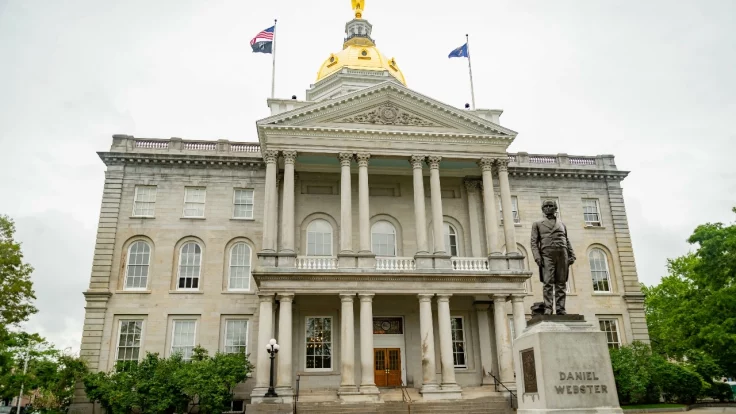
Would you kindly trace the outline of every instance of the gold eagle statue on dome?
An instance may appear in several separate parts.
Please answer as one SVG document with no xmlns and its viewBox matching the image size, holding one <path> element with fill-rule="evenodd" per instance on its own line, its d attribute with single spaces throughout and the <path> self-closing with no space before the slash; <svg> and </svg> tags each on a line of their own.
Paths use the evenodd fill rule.
<svg viewBox="0 0 736 414">
<path fill-rule="evenodd" d="M 365 5 L 365 0 L 351 0 L 352 5 L 352 9 L 355 10 L 355 18 L 358 19 L 362 18 L 362 13 L 364 9 Z"/>
</svg>

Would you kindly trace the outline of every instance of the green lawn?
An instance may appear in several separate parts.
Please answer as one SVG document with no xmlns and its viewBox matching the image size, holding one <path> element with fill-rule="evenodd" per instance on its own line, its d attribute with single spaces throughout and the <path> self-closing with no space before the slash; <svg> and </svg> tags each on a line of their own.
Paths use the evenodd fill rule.
<svg viewBox="0 0 736 414">
<path fill-rule="evenodd" d="M 634 405 L 624 406 L 620 407 L 624 410 L 631 409 L 644 409 L 667 408 L 679 408 L 686 407 L 686 405 L 680 404 L 647 404 L 643 405 Z"/>
</svg>

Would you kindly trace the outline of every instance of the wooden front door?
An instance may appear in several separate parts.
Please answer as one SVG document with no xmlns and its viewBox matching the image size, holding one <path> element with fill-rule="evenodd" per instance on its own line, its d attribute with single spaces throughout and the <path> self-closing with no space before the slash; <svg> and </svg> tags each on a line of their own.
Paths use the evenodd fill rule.
<svg viewBox="0 0 736 414">
<path fill-rule="evenodd" d="M 401 357 L 399 348 L 376 348 L 374 351 L 374 373 L 376 386 L 381 387 L 399 387 L 402 381 L 401 368 Z"/>
</svg>

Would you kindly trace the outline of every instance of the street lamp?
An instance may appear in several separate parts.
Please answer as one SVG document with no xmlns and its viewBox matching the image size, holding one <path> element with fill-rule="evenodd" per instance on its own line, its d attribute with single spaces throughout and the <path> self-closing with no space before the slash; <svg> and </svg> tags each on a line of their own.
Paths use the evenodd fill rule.
<svg viewBox="0 0 736 414">
<path fill-rule="evenodd" d="M 270 356 L 270 374 L 269 387 L 267 392 L 263 397 L 278 397 L 274 389 L 274 363 L 275 355 L 277 354 L 280 347 L 277 343 L 276 339 L 271 339 L 267 345 L 266 350 Z"/>
</svg>

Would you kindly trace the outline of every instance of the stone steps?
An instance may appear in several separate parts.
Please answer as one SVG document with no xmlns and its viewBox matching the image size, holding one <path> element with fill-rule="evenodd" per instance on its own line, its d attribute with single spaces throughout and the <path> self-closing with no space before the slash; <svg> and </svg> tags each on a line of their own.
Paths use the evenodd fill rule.
<svg viewBox="0 0 736 414">
<path fill-rule="evenodd" d="M 432 401 L 428 402 L 420 401 L 409 403 L 401 401 L 392 401 L 381 403 L 359 403 L 351 404 L 336 402 L 297 402 L 297 414 L 342 414 L 373 413 L 396 414 L 439 414 L 443 413 L 482 414 L 490 413 L 513 414 L 514 410 L 510 409 L 508 400 L 501 396 L 449 401 Z M 257 406 L 249 406 L 246 412 L 277 413 L 281 414 L 292 413 L 292 406 L 286 404 L 282 405 L 269 407 L 264 403 Z"/>
</svg>

